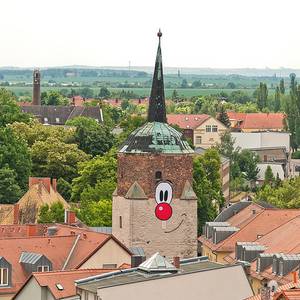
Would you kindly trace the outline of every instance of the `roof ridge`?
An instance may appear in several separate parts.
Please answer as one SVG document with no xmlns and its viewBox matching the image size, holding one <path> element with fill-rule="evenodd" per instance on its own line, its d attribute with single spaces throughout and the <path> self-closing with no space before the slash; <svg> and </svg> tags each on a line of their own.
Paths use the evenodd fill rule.
<svg viewBox="0 0 300 300">
<path fill-rule="evenodd" d="M 59 274 L 64 273 L 62 274 L 82 273 L 86 273 L 96 271 L 113 271 L 122 269 L 120 268 L 92 268 L 90 269 L 77 269 L 65 270 L 61 270 L 42 272 L 32 272 L 32 275 L 45 276 L 50 276 L 57 273 Z"/>
</svg>

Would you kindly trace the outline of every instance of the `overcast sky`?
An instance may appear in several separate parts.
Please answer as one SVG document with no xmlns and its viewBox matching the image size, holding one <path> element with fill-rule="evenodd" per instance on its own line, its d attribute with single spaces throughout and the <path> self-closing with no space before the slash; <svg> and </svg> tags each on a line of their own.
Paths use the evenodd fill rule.
<svg viewBox="0 0 300 300">
<path fill-rule="evenodd" d="M 0 0 L 1 15 L 0 20 L 0 66 L 42 67 L 49 66 L 81 65 L 98 66 L 127 66 L 130 60 L 132 66 L 153 66 L 157 44 L 156 32 L 160 26 L 163 32 L 162 46 L 164 65 L 171 67 L 201 67 L 240 68 L 244 67 L 273 68 L 283 67 L 300 68 L 300 0 L 159 0 L 15 0 Z"/>
</svg>

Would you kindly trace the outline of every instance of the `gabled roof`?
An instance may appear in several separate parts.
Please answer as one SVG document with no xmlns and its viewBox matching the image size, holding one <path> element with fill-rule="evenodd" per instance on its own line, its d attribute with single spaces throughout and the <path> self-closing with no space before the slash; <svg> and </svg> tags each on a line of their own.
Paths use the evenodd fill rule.
<svg viewBox="0 0 300 300">
<path fill-rule="evenodd" d="M 244 242 L 251 242 L 257 240 L 258 236 L 263 236 L 267 234 L 276 228 L 281 226 L 296 217 L 300 215 L 300 210 L 296 209 L 265 209 L 261 211 L 256 213 L 252 217 L 248 217 L 248 221 L 243 221 L 238 218 L 234 223 L 238 220 L 240 225 L 235 225 L 241 229 L 216 245 L 212 241 L 207 239 L 203 236 L 199 236 L 198 240 L 207 246 L 214 251 L 220 251 L 233 252 L 235 249 L 235 245 L 237 241 Z M 230 223 L 230 219 L 226 222 Z"/>
<path fill-rule="evenodd" d="M 183 129 L 194 129 L 198 127 L 207 120 L 213 117 L 210 116 L 205 114 L 168 114 L 167 116 L 167 120 L 169 124 L 176 125 Z"/>
<path fill-rule="evenodd" d="M 28 278 L 24 284 L 17 293 L 12 299 L 15 299 L 16 297 L 30 281 L 33 277 L 41 287 L 47 287 L 52 295 L 56 300 L 69 297 L 75 296 L 76 294 L 75 280 L 78 280 L 89 276 L 93 276 L 114 271 L 116 269 L 84 269 L 82 270 L 57 271 L 51 272 L 44 272 L 34 273 Z M 58 285 L 60 285 L 60 289 L 59 290 Z"/>
<path fill-rule="evenodd" d="M 240 121 L 236 127 L 236 128 L 245 129 L 269 130 L 283 130 L 284 128 L 284 123 L 285 115 L 282 113 L 245 113 L 227 112 L 228 117 L 231 121 L 235 120 Z"/>
<path fill-rule="evenodd" d="M 42 123 L 56 125 L 63 125 L 69 120 L 73 118 L 81 116 L 85 117 L 89 117 L 98 120 L 99 122 L 103 122 L 101 107 L 97 106 L 59 106 L 37 105 L 25 105 L 21 107 L 22 112 L 29 113 L 33 115 L 41 121 Z M 48 120 L 45 123 L 45 117 Z"/>
</svg>

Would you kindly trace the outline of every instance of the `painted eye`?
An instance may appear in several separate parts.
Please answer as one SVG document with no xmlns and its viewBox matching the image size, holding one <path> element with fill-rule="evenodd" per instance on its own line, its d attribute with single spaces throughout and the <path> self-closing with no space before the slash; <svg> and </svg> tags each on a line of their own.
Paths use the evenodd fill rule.
<svg viewBox="0 0 300 300">
<path fill-rule="evenodd" d="M 172 200 L 172 187 L 170 183 L 168 182 L 161 182 L 156 186 L 155 199 L 155 200 L 158 204 L 163 202 L 166 203 L 170 204 Z"/>
</svg>

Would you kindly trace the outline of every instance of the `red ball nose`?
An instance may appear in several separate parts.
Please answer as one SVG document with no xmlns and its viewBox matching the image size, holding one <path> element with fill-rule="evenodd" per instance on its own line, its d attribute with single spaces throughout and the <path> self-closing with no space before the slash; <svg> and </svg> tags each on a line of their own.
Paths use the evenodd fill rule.
<svg viewBox="0 0 300 300">
<path fill-rule="evenodd" d="M 172 207 L 167 203 L 161 203 L 157 205 L 155 209 L 155 213 L 156 217 L 160 220 L 165 221 L 171 218 L 172 214 Z"/>
</svg>

